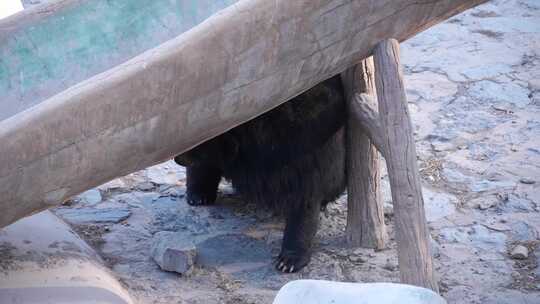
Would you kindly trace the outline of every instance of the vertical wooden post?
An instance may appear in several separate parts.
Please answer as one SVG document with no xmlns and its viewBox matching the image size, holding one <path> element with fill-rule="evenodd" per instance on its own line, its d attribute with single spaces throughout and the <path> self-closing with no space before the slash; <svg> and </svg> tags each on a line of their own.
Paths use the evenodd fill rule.
<svg viewBox="0 0 540 304">
<path fill-rule="evenodd" d="M 430 253 L 429 240 L 419 173 L 417 164 L 415 144 L 413 136 L 412 124 L 410 119 L 405 92 L 399 54 L 399 44 L 396 40 L 392 39 L 380 43 L 374 48 L 375 76 L 380 118 L 385 150 L 385 154 L 390 182 L 395 216 L 395 228 L 398 247 L 398 256 L 401 282 L 428 288 L 438 292 L 438 287 L 434 278 L 432 257 Z"/>
<path fill-rule="evenodd" d="M 380 158 L 377 150 L 363 130 L 353 113 L 351 109 L 355 94 L 364 93 L 375 97 L 375 84 L 373 76 L 373 57 L 364 60 L 359 64 L 347 70 L 341 75 L 348 107 L 346 147 L 348 190 L 348 209 L 346 233 L 346 238 L 349 245 L 380 249 L 384 248 L 386 240 L 386 232 L 383 209 L 380 191 Z M 375 98 L 370 100 L 376 106 Z M 364 101 L 369 102 L 369 98 Z"/>
</svg>

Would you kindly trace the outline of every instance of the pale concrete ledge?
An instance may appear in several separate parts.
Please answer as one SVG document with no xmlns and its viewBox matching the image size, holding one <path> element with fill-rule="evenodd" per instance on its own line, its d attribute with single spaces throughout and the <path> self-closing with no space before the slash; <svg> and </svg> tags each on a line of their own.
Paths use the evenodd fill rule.
<svg viewBox="0 0 540 304">
<path fill-rule="evenodd" d="M 128 304 L 133 303 L 129 295 L 112 274 L 103 264 L 98 255 L 60 219 L 48 211 L 45 211 L 17 222 L 3 229 L 0 235 L 0 303 L 5 304 L 62 303 L 83 303 Z"/>
</svg>

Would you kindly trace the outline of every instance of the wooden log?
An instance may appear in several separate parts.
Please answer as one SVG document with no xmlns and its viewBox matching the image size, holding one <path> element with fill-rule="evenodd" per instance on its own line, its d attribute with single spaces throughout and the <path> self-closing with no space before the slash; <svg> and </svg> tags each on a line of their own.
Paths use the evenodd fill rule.
<svg viewBox="0 0 540 304">
<path fill-rule="evenodd" d="M 183 34 L 120 65 L 74 86 L 27 110 L 0 122 L 0 227 L 32 213 L 53 206 L 74 195 L 112 179 L 166 160 L 267 111 L 369 56 L 375 44 L 383 38 L 395 37 L 401 40 L 486 0 L 440 0 L 426 1 L 404 0 L 386 1 L 364 0 L 275 0 L 241 0 Z M 16 27 L 24 22 L 12 19 L 10 25 Z"/>
<path fill-rule="evenodd" d="M 347 171 L 347 199 L 348 203 L 347 214 L 346 239 L 350 246 L 383 249 L 387 238 L 380 188 L 380 159 L 378 151 L 369 138 L 364 132 L 362 126 L 356 118 L 353 110 L 356 94 L 364 93 L 375 97 L 375 82 L 373 76 L 374 69 L 373 64 L 373 58 L 369 57 L 357 65 L 347 70 L 341 75 L 348 107 L 346 147 Z M 364 100 L 367 102 L 373 102 L 372 106 L 376 106 L 375 98 Z"/>
<path fill-rule="evenodd" d="M 417 164 L 417 157 L 413 135 L 413 129 L 408 109 L 399 54 L 399 44 L 397 40 L 392 39 L 381 42 L 374 48 L 375 74 L 380 116 L 382 123 L 383 137 L 385 141 L 385 154 L 390 182 L 395 216 L 395 226 L 401 282 L 428 288 L 438 292 L 438 286 L 434 277 L 432 256 L 430 252 L 429 237 L 425 214 L 420 177 Z"/>
<path fill-rule="evenodd" d="M 383 139 L 384 135 L 382 128 L 376 103 L 374 102 L 373 97 L 365 94 L 354 94 L 353 101 L 349 105 L 349 110 L 352 115 L 352 118 L 355 119 L 357 124 L 361 127 L 363 132 L 368 136 L 370 140 L 376 147 L 381 154 L 385 155 L 386 151 L 385 142 Z"/>
</svg>

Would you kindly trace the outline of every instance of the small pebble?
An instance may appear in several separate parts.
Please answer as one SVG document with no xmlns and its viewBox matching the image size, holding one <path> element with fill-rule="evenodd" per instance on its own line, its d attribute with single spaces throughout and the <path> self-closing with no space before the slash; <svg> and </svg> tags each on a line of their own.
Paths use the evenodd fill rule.
<svg viewBox="0 0 540 304">
<path fill-rule="evenodd" d="M 522 245 L 518 245 L 514 247 L 510 254 L 511 258 L 516 259 L 520 259 L 520 260 L 529 258 L 528 257 L 528 248 Z"/>
<path fill-rule="evenodd" d="M 496 202 L 484 200 L 477 203 L 475 207 L 480 210 L 486 210 L 491 208 L 495 206 Z"/>
<path fill-rule="evenodd" d="M 393 205 L 393 204 L 389 202 L 385 202 L 383 206 L 383 210 L 384 214 L 388 216 L 392 216 L 394 214 Z"/>
<path fill-rule="evenodd" d="M 154 235 L 150 254 L 154 261 L 159 265 L 162 270 L 180 273 L 181 274 L 186 275 L 190 273 L 195 262 L 197 254 L 197 248 L 191 241 L 173 232 L 161 231 Z"/>
<path fill-rule="evenodd" d="M 359 256 L 349 256 L 349 260 L 354 263 L 365 263 L 366 261 L 365 259 Z"/>
<path fill-rule="evenodd" d="M 389 271 L 396 271 L 398 266 L 393 264 L 389 262 L 383 266 L 383 269 L 385 269 Z"/>
<path fill-rule="evenodd" d="M 535 184 L 536 182 L 536 181 L 526 178 L 521 178 L 520 181 L 522 184 Z"/>
<path fill-rule="evenodd" d="M 149 191 L 153 189 L 154 188 L 154 184 L 150 182 L 141 182 L 143 183 L 139 183 L 136 187 L 138 190 L 145 191 Z"/>
</svg>

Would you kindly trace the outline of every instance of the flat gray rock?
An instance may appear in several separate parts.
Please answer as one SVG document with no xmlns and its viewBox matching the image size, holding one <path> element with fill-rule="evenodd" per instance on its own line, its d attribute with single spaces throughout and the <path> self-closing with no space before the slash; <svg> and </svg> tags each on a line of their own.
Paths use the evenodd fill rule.
<svg viewBox="0 0 540 304">
<path fill-rule="evenodd" d="M 429 222 L 435 221 L 455 213 L 456 209 L 457 198 L 451 194 L 439 192 L 436 192 L 424 187 L 423 189 L 423 193 L 425 205 L 426 217 Z"/>
<path fill-rule="evenodd" d="M 102 201 L 102 197 L 100 191 L 97 189 L 91 189 L 77 196 L 85 205 L 93 205 L 97 204 Z"/>
<path fill-rule="evenodd" d="M 127 208 L 102 208 L 98 209 L 84 208 L 65 208 L 61 209 L 57 209 L 56 213 L 69 222 L 75 224 L 103 223 L 118 223 L 126 219 L 131 215 L 131 211 Z"/>
<path fill-rule="evenodd" d="M 185 275 L 190 273 L 197 257 L 197 250 L 195 244 L 190 239 L 185 237 L 178 233 L 166 231 L 162 231 L 155 234 L 153 238 L 151 250 L 151 255 L 154 261 L 159 265 L 162 270 L 179 273 Z"/>
<path fill-rule="evenodd" d="M 270 263 L 272 257 L 269 246 L 264 241 L 253 238 L 244 234 L 231 233 L 229 234 L 218 235 L 201 242 L 197 244 L 199 255 L 196 263 L 209 267 L 221 267 L 232 270 L 231 272 L 241 271 L 250 268 L 254 268 L 266 266 Z"/>
</svg>

